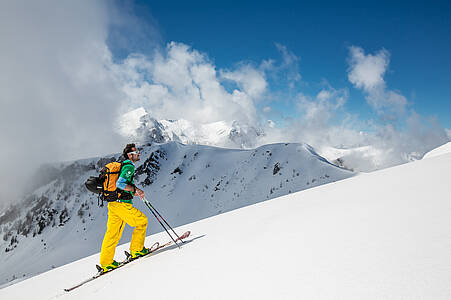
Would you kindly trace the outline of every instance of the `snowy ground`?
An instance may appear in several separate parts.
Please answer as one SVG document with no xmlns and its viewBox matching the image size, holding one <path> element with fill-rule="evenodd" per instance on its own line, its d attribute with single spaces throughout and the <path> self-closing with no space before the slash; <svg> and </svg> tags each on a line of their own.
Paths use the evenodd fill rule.
<svg viewBox="0 0 451 300">
<path fill-rule="evenodd" d="M 428 158 L 437 156 L 449 153 L 451 153 L 451 142 L 449 142 L 445 144 L 437 148 L 436 148 L 429 152 L 424 155 L 424 158 Z"/>
<path fill-rule="evenodd" d="M 222 299 L 451 299 L 451 189 L 449 182 L 451 171 L 451 153 L 347 179 L 256 204 L 186 225 L 177 229 L 180 233 L 188 229 L 193 232 L 190 241 L 182 249 L 172 248 L 131 264 L 69 293 L 62 290 L 92 275 L 99 258 L 97 254 L 50 271 L 0 290 L 0 299 Z M 164 232 L 147 237 L 147 244 L 168 239 Z M 116 258 L 121 258 L 122 250 L 128 248 L 126 243 L 118 249 Z"/>
</svg>

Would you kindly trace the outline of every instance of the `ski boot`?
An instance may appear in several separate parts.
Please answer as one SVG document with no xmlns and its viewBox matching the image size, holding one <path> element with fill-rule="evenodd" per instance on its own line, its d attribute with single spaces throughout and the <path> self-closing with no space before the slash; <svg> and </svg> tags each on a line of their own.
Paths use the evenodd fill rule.
<svg viewBox="0 0 451 300">
<path fill-rule="evenodd" d="M 144 248 L 140 251 L 131 251 L 131 258 L 134 259 L 147 255 L 150 252 L 148 248 L 142 247 Z"/>
<path fill-rule="evenodd" d="M 119 263 L 117 261 L 113 260 L 114 261 L 110 264 L 105 265 L 101 265 L 101 268 L 103 272 L 107 272 L 111 270 L 116 269 L 118 266 L 119 268 Z"/>
</svg>

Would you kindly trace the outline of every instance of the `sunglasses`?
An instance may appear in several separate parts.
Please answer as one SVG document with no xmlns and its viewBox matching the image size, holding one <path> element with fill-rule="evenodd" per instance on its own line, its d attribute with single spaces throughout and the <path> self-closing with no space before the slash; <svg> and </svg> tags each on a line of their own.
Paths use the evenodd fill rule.
<svg viewBox="0 0 451 300">
<path fill-rule="evenodd" d="M 132 151 L 134 152 L 129 152 L 129 154 L 140 154 L 140 152 L 138 151 Z"/>
</svg>

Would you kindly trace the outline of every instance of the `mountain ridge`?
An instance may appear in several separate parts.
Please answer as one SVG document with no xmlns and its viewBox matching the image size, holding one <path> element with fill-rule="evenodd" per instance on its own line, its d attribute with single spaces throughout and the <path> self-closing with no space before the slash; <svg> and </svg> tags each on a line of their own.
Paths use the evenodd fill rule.
<svg viewBox="0 0 451 300">
<path fill-rule="evenodd" d="M 267 145 L 251 150 L 222 148 L 200 145 L 186 145 L 175 142 L 160 144 L 144 145 L 139 147 L 142 159 L 136 165 L 136 183 L 145 191 L 149 199 L 175 227 L 241 207 L 319 185 L 346 178 L 355 174 L 332 165 L 321 157 L 309 145 L 284 143 Z M 84 181 L 90 176 L 95 176 L 106 163 L 120 159 L 120 154 L 55 164 L 55 168 L 60 167 L 59 172 L 55 179 L 37 189 L 26 197 L 23 204 L 10 207 L 0 218 L 0 250 L 5 252 L 0 258 L 0 262 L 8 271 L 1 274 L 1 281 L 30 276 L 96 252 L 100 246 L 106 222 L 106 208 L 98 208 L 96 195 L 88 193 L 84 186 Z M 147 234 L 155 233 L 161 230 L 158 224 L 150 223 Z M 128 242 L 131 230 L 127 225 L 120 243 Z M 41 261 L 35 261 L 27 257 L 26 252 L 29 247 L 37 249 L 33 257 Z M 146 208 L 139 200 L 135 199 L 135 206 L 147 213 Z"/>
</svg>

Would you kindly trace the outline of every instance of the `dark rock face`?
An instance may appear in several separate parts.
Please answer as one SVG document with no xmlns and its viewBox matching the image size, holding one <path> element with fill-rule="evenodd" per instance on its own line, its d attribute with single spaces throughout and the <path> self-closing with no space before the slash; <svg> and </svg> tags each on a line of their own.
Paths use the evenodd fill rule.
<svg viewBox="0 0 451 300">
<path fill-rule="evenodd" d="M 149 158 L 145 160 L 143 164 L 136 169 L 135 177 L 141 181 L 143 185 L 151 185 L 154 181 L 160 169 L 160 161 L 166 158 L 166 153 L 161 150 L 156 150 L 150 154 Z M 144 179 L 141 175 L 145 175 Z"/>
</svg>

